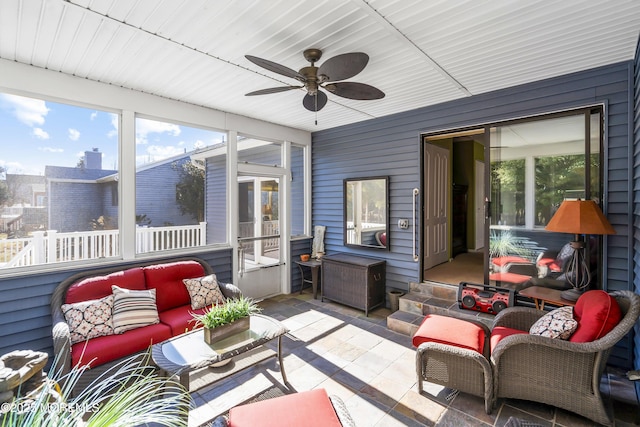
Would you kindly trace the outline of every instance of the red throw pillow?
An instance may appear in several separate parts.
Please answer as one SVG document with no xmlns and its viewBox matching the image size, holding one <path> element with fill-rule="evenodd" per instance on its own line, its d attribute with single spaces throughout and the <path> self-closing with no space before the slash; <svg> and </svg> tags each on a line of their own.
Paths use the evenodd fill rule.
<svg viewBox="0 0 640 427">
<path fill-rule="evenodd" d="M 578 323 L 578 327 L 569 340 L 572 342 L 590 342 L 601 338 L 611 331 L 619 322 L 622 317 L 622 313 L 616 299 L 603 290 L 592 290 L 586 292 L 579 297 L 574 308 L 574 316 Z"/>
</svg>

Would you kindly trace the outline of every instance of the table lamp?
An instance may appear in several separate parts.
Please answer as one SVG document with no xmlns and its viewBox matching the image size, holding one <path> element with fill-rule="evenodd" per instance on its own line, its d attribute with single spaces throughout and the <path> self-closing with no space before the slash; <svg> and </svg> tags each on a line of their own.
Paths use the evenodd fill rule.
<svg viewBox="0 0 640 427">
<path fill-rule="evenodd" d="M 615 231 L 602 212 L 598 205 L 592 200 L 564 200 L 545 228 L 550 231 L 574 234 L 576 239 L 570 243 L 574 251 L 565 270 L 566 281 L 571 284 L 572 288 L 562 292 L 562 298 L 571 301 L 575 301 L 589 285 L 591 278 L 590 268 L 587 264 L 585 253 L 585 242 L 582 235 L 596 235 L 615 234 Z"/>
</svg>

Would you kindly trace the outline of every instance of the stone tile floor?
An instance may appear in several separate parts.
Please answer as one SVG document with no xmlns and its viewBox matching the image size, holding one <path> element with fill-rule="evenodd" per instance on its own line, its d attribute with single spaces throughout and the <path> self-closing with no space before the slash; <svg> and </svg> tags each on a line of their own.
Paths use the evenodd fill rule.
<svg viewBox="0 0 640 427">
<path fill-rule="evenodd" d="M 383 308 L 375 310 L 365 317 L 363 312 L 341 305 L 313 299 L 309 293 L 299 295 L 283 295 L 261 302 L 264 313 L 282 321 L 291 331 L 283 338 L 284 364 L 290 392 L 322 388 L 343 399 L 358 427 L 377 426 L 384 427 L 407 426 L 503 426 L 511 416 L 549 426 L 595 426 L 593 422 L 577 415 L 545 405 L 525 401 L 501 400 L 490 416 L 485 413 L 483 399 L 427 383 L 425 388 L 432 398 L 417 393 L 414 353 L 410 337 L 386 329 L 386 320 L 389 310 Z M 254 367 L 192 393 L 193 407 L 189 416 L 189 426 L 198 426 L 267 389 L 274 386 L 284 387 L 276 359 L 272 358 Z M 625 378 L 625 372 L 612 370 L 605 375 L 602 386 L 603 392 L 610 393 L 613 398 L 608 400 L 614 410 L 616 426 L 632 426 L 640 415 L 633 384 Z"/>
</svg>

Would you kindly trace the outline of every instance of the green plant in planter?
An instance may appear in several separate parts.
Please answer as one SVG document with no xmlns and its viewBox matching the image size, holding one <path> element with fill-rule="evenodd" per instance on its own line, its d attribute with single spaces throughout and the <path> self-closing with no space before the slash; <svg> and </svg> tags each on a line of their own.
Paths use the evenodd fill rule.
<svg viewBox="0 0 640 427">
<path fill-rule="evenodd" d="M 147 357 L 132 356 L 108 370 L 95 380 L 77 396 L 72 396 L 71 392 L 87 367 L 73 367 L 69 373 L 62 376 L 56 366 L 58 361 L 54 360 L 47 379 L 40 388 L 38 395 L 22 395 L 19 390 L 13 402 L 5 403 L 0 411 L 0 427 L 22 427 L 85 426 L 89 427 L 155 425 L 170 426 L 186 426 L 190 402 L 189 393 L 179 384 L 158 376 L 157 371 L 151 367 Z"/>
<path fill-rule="evenodd" d="M 511 230 L 502 230 L 498 232 L 492 231 L 490 238 L 490 256 L 493 258 L 515 255 L 520 256 L 524 258 L 531 259 L 533 258 L 533 252 L 529 247 L 525 246 L 523 239 L 514 235 Z"/>
<path fill-rule="evenodd" d="M 236 299 L 229 299 L 223 304 L 217 305 L 213 305 L 202 314 L 191 313 L 194 319 L 198 324 L 202 324 L 206 328 L 212 329 L 216 327 L 231 323 L 239 319 L 255 314 L 260 313 L 262 310 L 252 298 L 241 297 Z"/>
</svg>

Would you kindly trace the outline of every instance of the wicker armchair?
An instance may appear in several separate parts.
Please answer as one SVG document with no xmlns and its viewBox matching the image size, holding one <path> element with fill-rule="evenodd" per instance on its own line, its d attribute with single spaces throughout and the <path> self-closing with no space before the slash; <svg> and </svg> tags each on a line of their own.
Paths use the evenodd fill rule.
<svg viewBox="0 0 640 427">
<path fill-rule="evenodd" d="M 576 343 L 539 336 L 524 334 L 508 336 L 501 340 L 492 351 L 491 359 L 494 365 L 494 403 L 500 397 L 534 401 L 558 407 L 576 413 L 605 425 L 612 425 L 613 421 L 606 409 L 600 393 L 600 382 L 612 347 L 632 329 L 640 314 L 640 296 L 630 291 L 617 291 L 611 293 L 619 303 L 623 315 L 622 319 L 611 332 L 596 341 L 585 343 Z M 501 311 L 496 317 L 494 326 L 504 326 L 527 331 L 546 312 L 524 307 L 512 307 Z"/>
</svg>

